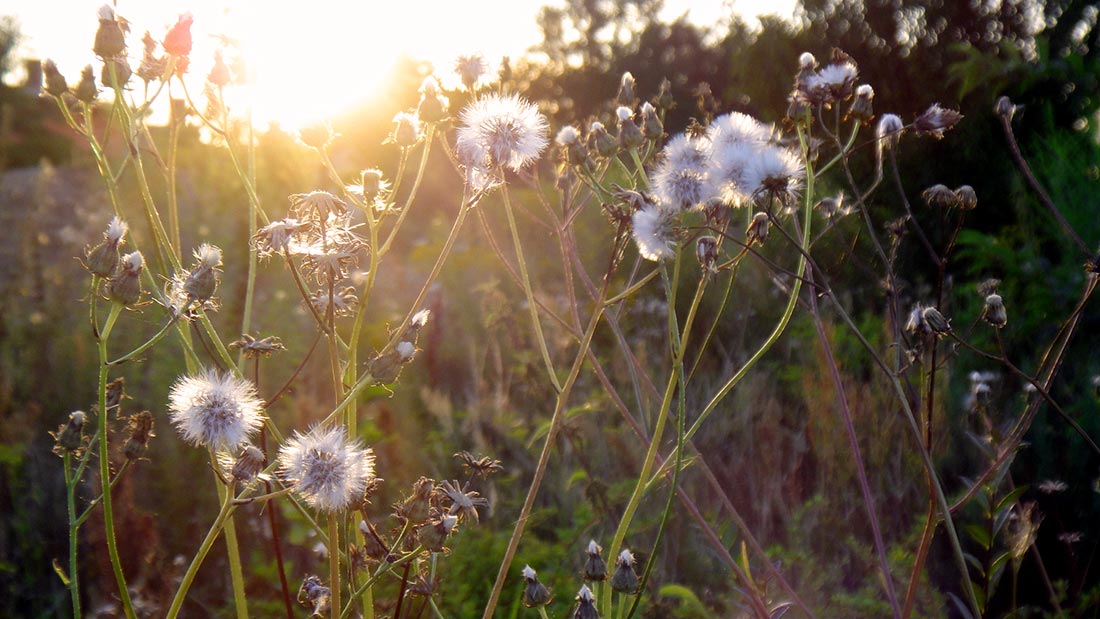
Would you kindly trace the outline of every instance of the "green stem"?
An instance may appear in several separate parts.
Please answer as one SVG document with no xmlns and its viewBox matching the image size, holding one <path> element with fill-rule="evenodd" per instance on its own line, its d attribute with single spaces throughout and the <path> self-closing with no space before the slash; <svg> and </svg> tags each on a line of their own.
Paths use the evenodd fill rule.
<svg viewBox="0 0 1100 619">
<path fill-rule="evenodd" d="M 98 423 L 100 472 L 105 535 L 110 559 L 123 611 L 127 619 L 136 619 L 117 547 L 110 486 L 109 436 L 107 424 L 108 416 L 106 397 L 108 372 L 107 357 L 107 344 L 111 331 L 123 308 L 122 304 L 114 302 L 98 340 L 100 362 L 98 392 Z"/>
<path fill-rule="evenodd" d="M 536 497 L 546 471 L 554 439 L 560 427 L 568 400 L 592 341 L 593 336 L 605 309 L 604 298 L 607 289 L 604 289 L 598 299 L 569 374 L 558 395 L 555 407 L 533 478 L 504 556 L 501 561 L 491 594 L 483 613 L 483 619 L 491 619 L 494 612 L 508 572 L 532 509 Z"/>
<path fill-rule="evenodd" d="M 228 492 L 222 502 L 220 510 L 214 522 L 208 531 L 198 550 L 194 556 L 174 596 L 165 619 L 176 619 L 189 590 L 201 565 L 221 530 L 224 523 L 229 516 L 233 508 Z"/>
<path fill-rule="evenodd" d="M 178 321 L 178 316 L 174 316 L 155 334 L 148 340 L 137 348 L 126 354 L 108 363 L 110 366 L 118 365 L 140 354 L 154 345 L 162 339 L 174 325 Z"/>
<path fill-rule="evenodd" d="M 246 592 L 233 514 L 229 513 L 224 516 L 223 528 L 225 539 L 235 606 L 236 616 L 240 619 L 248 619 L 248 614 Z M 215 481 L 220 499 L 224 502 L 233 503 L 233 495 L 232 488 L 225 486 L 216 476 Z M 219 470 L 219 464 L 212 449 L 210 452 L 211 464 L 215 471 Z"/>
<path fill-rule="evenodd" d="M 519 237 L 518 230 L 511 203 L 509 191 L 506 184 L 502 191 L 504 205 L 517 257 L 517 262 L 523 285 L 529 311 L 538 345 L 551 382 L 557 392 L 561 392 L 562 388 L 552 362 L 544 334 L 542 330 L 537 308 L 527 268 L 521 241 Z"/>
<path fill-rule="evenodd" d="M 329 585 L 331 593 L 330 614 L 331 619 L 338 619 L 341 615 L 341 593 L 342 587 L 339 560 L 339 530 L 337 512 L 328 512 L 328 547 L 330 581 Z"/>
<path fill-rule="evenodd" d="M 69 581 L 68 585 L 72 601 L 73 613 L 73 618 L 78 619 L 82 617 L 79 586 L 78 553 L 78 531 L 79 525 L 76 521 L 75 495 L 78 478 L 74 479 L 71 463 L 71 453 L 67 450 L 63 455 L 63 461 L 66 489 L 67 514 L 69 523 Z"/>
</svg>

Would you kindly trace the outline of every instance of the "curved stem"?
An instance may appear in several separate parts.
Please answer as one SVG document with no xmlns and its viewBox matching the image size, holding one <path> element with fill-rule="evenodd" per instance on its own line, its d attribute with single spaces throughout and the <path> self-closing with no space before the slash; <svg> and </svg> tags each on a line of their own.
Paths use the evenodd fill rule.
<svg viewBox="0 0 1100 619">
<path fill-rule="evenodd" d="M 80 597 L 78 559 L 78 531 L 79 525 L 76 520 L 75 499 L 76 485 L 80 478 L 74 478 L 71 462 L 71 453 L 67 450 L 63 455 L 63 462 L 66 490 L 66 503 L 69 526 L 69 559 L 68 582 L 72 603 L 74 619 L 80 619 L 82 615 Z"/>
<path fill-rule="evenodd" d="M 173 598 L 165 619 L 176 619 L 199 568 L 222 529 L 222 525 L 233 510 L 233 506 L 228 492 L 218 514 L 193 558 Z"/>
</svg>

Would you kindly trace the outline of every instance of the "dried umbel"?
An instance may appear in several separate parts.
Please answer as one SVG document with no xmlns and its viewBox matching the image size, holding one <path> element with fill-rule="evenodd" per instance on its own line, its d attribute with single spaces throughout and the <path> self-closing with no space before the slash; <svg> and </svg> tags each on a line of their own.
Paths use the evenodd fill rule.
<svg viewBox="0 0 1100 619">
<path fill-rule="evenodd" d="M 590 540 L 585 552 L 586 556 L 584 566 L 582 572 L 582 577 L 587 581 L 601 582 L 607 578 L 607 566 L 601 555 L 602 549 L 594 540 Z"/>
<path fill-rule="evenodd" d="M 479 522 L 478 507 L 489 508 L 488 500 L 480 496 L 478 492 L 469 490 L 467 485 L 460 486 L 458 481 L 443 481 L 440 486 L 444 497 L 451 502 L 448 513 L 456 516 L 463 521 Z"/>
<path fill-rule="evenodd" d="M 552 599 L 552 595 L 549 589 L 539 581 L 536 571 L 526 564 L 522 571 L 522 574 L 525 581 L 525 586 L 522 597 L 523 604 L 528 608 L 543 606 L 549 604 Z"/>
<path fill-rule="evenodd" d="M 128 437 L 124 447 L 124 455 L 130 461 L 141 459 L 147 451 L 150 439 L 155 436 L 153 429 L 154 421 L 152 413 L 148 411 L 143 411 L 130 416 L 127 422 L 127 429 Z"/>
<path fill-rule="evenodd" d="M 639 578 L 634 568 L 634 558 L 632 553 L 625 548 L 619 555 L 616 560 L 616 569 L 614 574 L 611 579 L 610 584 L 613 590 L 617 592 L 631 594 L 636 593 L 640 585 Z"/>
<path fill-rule="evenodd" d="M 309 223 L 300 221 L 295 218 L 285 218 L 285 219 L 273 221 L 258 230 L 251 240 L 252 245 L 256 248 L 259 257 L 268 257 L 274 254 L 287 252 L 296 235 L 308 229 Z"/>
</svg>

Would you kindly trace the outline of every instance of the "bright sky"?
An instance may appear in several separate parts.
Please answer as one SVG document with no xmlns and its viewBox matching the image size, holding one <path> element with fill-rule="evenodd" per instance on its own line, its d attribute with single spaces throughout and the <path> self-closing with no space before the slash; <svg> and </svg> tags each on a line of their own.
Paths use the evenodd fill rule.
<svg viewBox="0 0 1100 619">
<path fill-rule="evenodd" d="M 255 81 L 250 91 L 257 121 L 277 120 L 289 127 L 300 126 L 338 112 L 353 101 L 370 98 L 402 52 L 434 63 L 437 68 L 448 68 L 456 55 L 481 51 L 487 58 L 516 57 L 540 39 L 535 17 L 545 0 L 309 0 L 305 2 L 222 0 L 116 0 L 118 14 L 133 23 L 129 42 L 132 65 L 140 59 L 141 35 L 148 29 L 158 41 L 183 11 L 193 14 L 195 47 L 191 55 L 193 75 L 201 79 L 207 74 L 218 42 L 214 35 L 229 35 L 241 41 Z M 81 68 L 90 63 L 99 66 L 90 50 L 97 25 L 96 11 L 106 0 L 6 0 L 0 14 L 15 15 L 25 38 L 21 56 L 53 59 L 72 85 L 78 79 Z M 691 22 L 715 25 L 733 10 L 749 16 L 776 12 L 790 17 L 794 0 L 665 0 L 664 18 L 672 19 L 687 12 Z"/>
</svg>

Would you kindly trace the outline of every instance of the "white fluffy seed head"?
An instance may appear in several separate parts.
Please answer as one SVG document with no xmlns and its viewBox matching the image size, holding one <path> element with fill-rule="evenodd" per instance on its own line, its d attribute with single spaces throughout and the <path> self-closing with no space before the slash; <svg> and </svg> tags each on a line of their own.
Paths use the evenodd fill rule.
<svg viewBox="0 0 1100 619">
<path fill-rule="evenodd" d="M 633 117 L 633 112 L 630 108 L 623 106 L 619 106 L 616 110 L 616 115 L 620 121 L 627 121 Z"/>
<path fill-rule="evenodd" d="M 219 247 L 206 243 L 204 243 L 194 250 L 194 256 L 199 265 L 208 269 L 212 269 L 222 265 L 222 253 Z"/>
<path fill-rule="evenodd" d="M 215 450 L 234 452 L 264 425 L 263 404 L 251 382 L 238 378 L 231 373 L 222 374 L 214 370 L 207 370 L 199 375 L 179 377 L 169 393 L 169 418 L 186 442 L 199 446 L 204 446 Z"/>
<path fill-rule="evenodd" d="M 623 549 L 620 553 L 617 560 L 617 565 L 620 565 L 624 567 L 629 567 L 633 565 L 634 561 L 634 557 L 632 553 L 627 549 Z"/>
<path fill-rule="evenodd" d="M 536 571 L 529 566 L 530 565 L 525 565 L 522 571 L 523 577 L 528 580 L 532 580 L 536 579 L 537 575 Z"/>
<path fill-rule="evenodd" d="M 139 250 L 131 253 L 127 254 L 122 257 L 122 266 L 124 271 L 133 272 L 140 271 L 143 266 L 144 260 Z"/>
<path fill-rule="evenodd" d="M 659 261 L 675 257 L 673 218 L 668 212 L 656 205 L 647 204 L 632 215 L 632 232 L 640 255 L 647 260 Z"/>
<path fill-rule="evenodd" d="M 517 95 L 502 96 L 494 94 L 480 98 L 469 105 L 459 114 L 462 124 L 457 133 L 456 149 L 464 154 L 464 158 L 493 168 L 503 166 L 517 172 L 537 160 L 548 144 L 548 122 L 535 106 Z"/>
<path fill-rule="evenodd" d="M 599 555 L 602 550 L 595 540 L 590 540 L 587 549 L 587 554 L 592 554 Z"/>
<path fill-rule="evenodd" d="M 326 512 L 341 511 L 357 507 L 362 500 L 367 487 L 374 476 L 374 456 L 372 450 L 364 448 L 356 442 L 349 442 L 341 427 L 326 429 L 316 427 L 306 434 L 295 433 L 280 449 L 278 457 L 278 468 L 280 475 L 306 503 L 315 508 Z"/>
<path fill-rule="evenodd" d="M 582 586 L 578 592 L 577 597 L 578 600 L 583 602 L 592 603 L 594 602 L 594 597 L 590 589 L 586 585 L 582 585 Z"/>
<path fill-rule="evenodd" d="M 126 223 L 117 216 L 110 221 L 104 234 L 105 238 L 109 243 L 118 244 L 129 228 Z"/>
<path fill-rule="evenodd" d="M 569 146 L 577 142 L 579 138 L 579 133 L 576 128 L 571 125 L 566 125 L 560 129 L 555 138 L 556 143 L 561 146 Z"/>
</svg>

